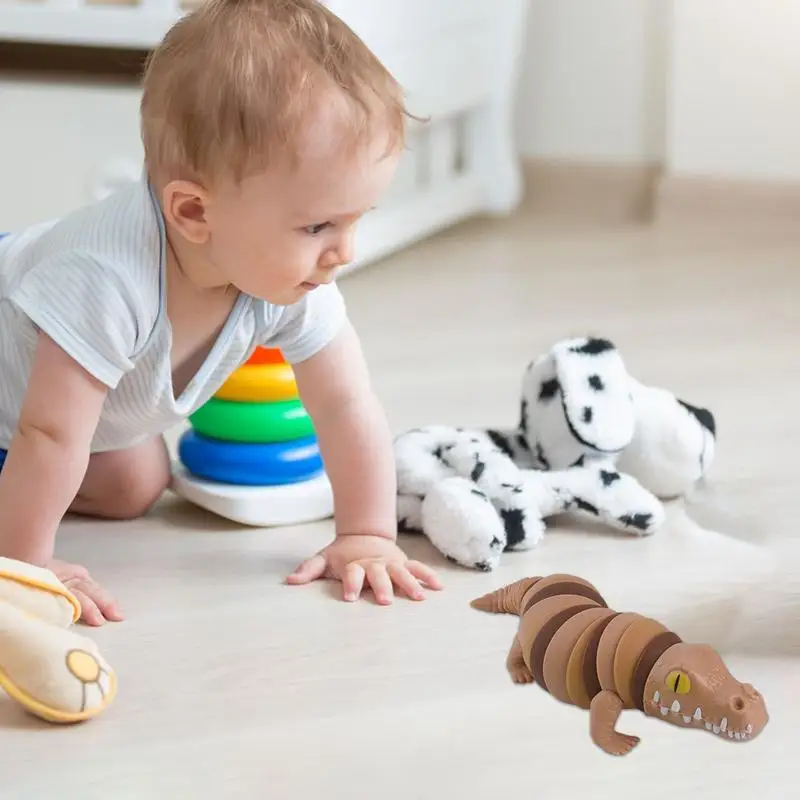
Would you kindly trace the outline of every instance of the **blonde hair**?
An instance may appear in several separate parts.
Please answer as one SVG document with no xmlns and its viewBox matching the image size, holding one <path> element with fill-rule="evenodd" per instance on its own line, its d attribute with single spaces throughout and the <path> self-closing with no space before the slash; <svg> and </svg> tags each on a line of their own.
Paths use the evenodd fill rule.
<svg viewBox="0 0 800 800">
<path fill-rule="evenodd" d="M 363 41 L 338 17 L 316 0 L 210 0 L 178 21 L 148 58 L 143 79 L 141 124 L 146 166 L 152 178 L 166 181 L 174 179 L 212 180 L 223 174 L 238 181 L 251 170 L 265 168 L 278 153 L 294 156 L 299 132 L 333 89 L 345 98 L 348 144 L 359 144 L 373 134 L 376 118 L 387 126 L 393 148 L 404 145 L 406 109 L 401 87 Z"/>
</svg>

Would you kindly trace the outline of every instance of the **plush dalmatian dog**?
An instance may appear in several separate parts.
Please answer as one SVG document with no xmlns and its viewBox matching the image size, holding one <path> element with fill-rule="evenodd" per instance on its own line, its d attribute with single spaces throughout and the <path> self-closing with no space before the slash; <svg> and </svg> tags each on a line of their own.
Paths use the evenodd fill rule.
<svg viewBox="0 0 800 800">
<path fill-rule="evenodd" d="M 520 419 L 517 428 L 470 430 L 437 425 L 408 431 L 394 440 L 398 483 L 398 519 L 400 531 L 425 534 L 440 551 L 452 561 L 471 568 L 491 571 L 505 551 L 531 549 L 541 540 L 547 518 L 562 513 L 578 514 L 639 536 L 654 533 L 665 519 L 661 500 L 686 494 L 706 473 L 713 459 L 716 431 L 712 413 L 685 403 L 664 389 L 646 387 L 628 375 L 619 352 L 609 340 L 594 338 L 580 338 L 559 342 L 549 352 L 530 363 L 523 378 Z"/>
</svg>

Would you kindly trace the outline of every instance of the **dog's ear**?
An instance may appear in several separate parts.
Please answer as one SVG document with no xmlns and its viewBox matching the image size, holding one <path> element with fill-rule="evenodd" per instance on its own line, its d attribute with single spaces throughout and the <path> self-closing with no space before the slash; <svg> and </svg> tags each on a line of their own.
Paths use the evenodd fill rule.
<svg viewBox="0 0 800 800">
<path fill-rule="evenodd" d="M 704 428 L 716 439 L 716 421 L 714 416 L 710 410 L 694 406 L 678 398 L 677 399 L 678 403 L 686 409 L 700 424 Z"/>
</svg>

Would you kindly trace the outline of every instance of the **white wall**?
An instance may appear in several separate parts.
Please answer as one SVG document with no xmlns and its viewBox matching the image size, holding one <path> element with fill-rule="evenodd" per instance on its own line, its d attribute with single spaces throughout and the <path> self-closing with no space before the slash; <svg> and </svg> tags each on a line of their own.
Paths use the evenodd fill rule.
<svg viewBox="0 0 800 800">
<path fill-rule="evenodd" d="M 665 0 L 531 0 L 527 50 L 521 78 L 517 130 L 519 146 L 524 156 L 596 162 L 646 163 L 658 161 L 663 154 L 665 53 L 668 7 Z"/>
<path fill-rule="evenodd" d="M 668 98 L 667 165 L 671 173 L 769 181 L 800 181 L 800 3 L 790 0 L 673 0 L 674 14 L 671 77 Z"/>
<path fill-rule="evenodd" d="M 518 146 L 525 157 L 628 164 L 663 162 L 671 174 L 721 177 L 746 180 L 800 182 L 800 3 L 795 0 L 531 0 L 527 49 L 522 70 L 517 123 Z"/>
<path fill-rule="evenodd" d="M 116 163 L 120 156 L 131 155 L 131 162 L 123 165 L 137 176 L 141 157 L 138 114 L 138 94 L 136 90 L 112 84 L 75 84 L 68 82 L 21 80 L 0 76 L 0 173 L 0 230 L 11 230 L 38 220 L 57 216 L 86 202 L 107 179 L 101 170 Z"/>
</svg>

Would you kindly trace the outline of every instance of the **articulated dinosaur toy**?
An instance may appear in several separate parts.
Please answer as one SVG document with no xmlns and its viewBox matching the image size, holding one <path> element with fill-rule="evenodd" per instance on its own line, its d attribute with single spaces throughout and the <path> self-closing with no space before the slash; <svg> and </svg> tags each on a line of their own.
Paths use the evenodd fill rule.
<svg viewBox="0 0 800 800">
<path fill-rule="evenodd" d="M 638 737 L 617 732 L 616 723 L 623 710 L 636 710 L 684 728 L 703 729 L 732 741 L 750 741 L 761 732 L 769 720 L 763 697 L 750 685 L 735 680 L 716 651 L 707 645 L 682 642 L 679 636 L 654 619 L 630 612 L 621 613 L 610 609 L 595 587 L 589 582 L 573 575 L 557 574 L 523 579 L 472 601 L 473 608 L 493 613 L 512 613 L 521 618 L 506 664 L 514 683 L 524 684 L 534 682 L 561 701 L 590 711 L 590 737 L 599 748 L 612 755 L 626 755 L 640 742 Z"/>
</svg>

